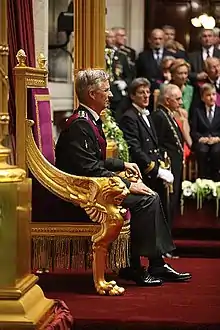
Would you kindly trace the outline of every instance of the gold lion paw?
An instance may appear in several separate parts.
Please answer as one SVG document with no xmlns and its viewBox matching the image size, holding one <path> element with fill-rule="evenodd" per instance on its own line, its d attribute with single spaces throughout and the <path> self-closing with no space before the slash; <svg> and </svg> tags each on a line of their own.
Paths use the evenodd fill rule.
<svg viewBox="0 0 220 330">
<path fill-rule="evenodd" d="M 103 281 L 99 283 L 96 288 L 98 293 L 101 295 L 109 295 L 114 296 L 118 295 L 123 295 L 125 291 L 126 290 L 122 287 L 117 286 L 116 282 L 114 281 L 106 282 L 108 281 Z"/>
</svg>

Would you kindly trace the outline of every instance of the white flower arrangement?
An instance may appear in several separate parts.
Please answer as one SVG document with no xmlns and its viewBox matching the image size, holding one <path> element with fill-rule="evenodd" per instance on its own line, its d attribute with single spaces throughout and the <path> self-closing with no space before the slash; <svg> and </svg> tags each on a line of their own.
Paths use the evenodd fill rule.
<svg viewBox="0 0 220 330">
<path fill-rule="evenodd" d="M 216 216 L 218 216 L 219 212 L 220 189 L 220 182 L 215 182 L 211 180 L 198 178 L 195 182 L 188 181 L 186 180 L 182 182 L 182 187 L 181 208 L 181 213 L 183 213 L 184 203 L 184 198 L 197 198 L 197 209 L 201 209 L 202 208 L 203 200 L 208 199 L 212 199 L 212 198 L 216 199 Z"/>
</svg>

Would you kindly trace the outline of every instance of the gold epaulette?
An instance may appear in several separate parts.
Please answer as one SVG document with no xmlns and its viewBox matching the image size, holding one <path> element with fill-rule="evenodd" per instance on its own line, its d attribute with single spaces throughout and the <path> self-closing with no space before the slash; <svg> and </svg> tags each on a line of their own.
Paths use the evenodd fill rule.
<svg viewBox="0 0 220 330">
<path fill-rule="evenodd" d="M 147 167 L 144 171 L 145 174 L 147 174 L 154 169 L 155 165 L 155 161 L 151 161 Z"/>
<path fill-rule="evenodd" d="M 123 49 L 127 52 L 131 53 L 131 49 L 127 48 L 129 47 L 124 46 Z"/>
<path fill-rule="evenodd" d="M 126 51 L 120 49 L 119 48 L 118 53 L 121 53 L 127 56 L 128 55 Z"/>
</svg>

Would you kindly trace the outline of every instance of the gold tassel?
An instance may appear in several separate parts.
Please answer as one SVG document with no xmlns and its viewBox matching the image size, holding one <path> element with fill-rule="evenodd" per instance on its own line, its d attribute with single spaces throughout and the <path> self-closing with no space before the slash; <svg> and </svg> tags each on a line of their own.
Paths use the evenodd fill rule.
<svg viewBox="0 0 220 330">
<path fill-rule="evenodd" d="M 34 270 L 49 269 L 53 271 L 57 269 L 80 269 L 84 270 L 92 268 L 92 246 L 91 237 L 77 236 L 73 237 L 61 236 L 32 236 L 32 269 Z M 126 267 L 129 263 L 130 238 L 129 223 L 123 227 L 123 228 L 119 236 L 112 244 L 109 251 L 107 263 L 107 267 L 113 270 L 116 270 L 122 267 Z"/>
</svg>

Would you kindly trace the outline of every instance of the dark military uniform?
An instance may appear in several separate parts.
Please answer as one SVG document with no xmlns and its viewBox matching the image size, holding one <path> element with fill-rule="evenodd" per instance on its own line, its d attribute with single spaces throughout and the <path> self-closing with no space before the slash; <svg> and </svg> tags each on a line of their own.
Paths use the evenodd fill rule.
<svg viewBox="0 0 220 330">
<path fill-rule="evenodd" d="M 171 170 L 174 176 L 173 190 L 173 194 L 171 196 L 171 205 L 172 219 L 179 204 L 180 192 L 182 178 L 183 160 L 183 137 L 180 129 L 174 118 L 170 114 L 170 110 L 160 104 L 155 112 L 154 110 L 151 115 L 155 128 L 158 138 L 158 143 L 161 154 L 166 151 L 171 161 Z"/>
<path fill-rule="evenodd" d="M 120 47 L 120 51 L 124 53 L 127 57 L 128 61 L 131 71 L 132 75 L 132 79 L 134 79 L 136 76 L 136 51 L 132 48 L 126 45 L 127 46 L 122 46 Z"/>
<path fill-rule="evenodd" d="M 170 224 L 170 216 L 171 216 L 168 202 L 167 197 L 167 191 L 165 187 L 162 179 L 157 178 L 158 172 L 159 167 L 163 158 L 159 151 L 157 135 L 150 115 L 147 117 L 150 124 L 150 128 L 146 123 L 141 113 L 132 105 L 122 116 L 119 125 L 123 132 L 129 147 L 129 153 L 132 161 L 136 163 L 139 167 L 143 176 L 143 180 L 147 186 L 151 187 L 153 190 L 157 191 L 160 196 L 167 219 Z"/>
<path fill-rule="evenodd" d="M 107 177 L 116 175 L 112 171 L 119 171 L 124 169 L 124 162 L 118 159 L 104 159 L 103 152 L 96 134 L 95 135 L 93 125 L 97 125 L 101 136 L 104 137 L 102 129 L 94 119 L 90 112 L 81 106 L 78 110 L 79 117 L 71 122 L 66 129 L 61 132 L 56 147 L 56 166 L 60 169 L 71 174 L 92 177 Z M 130 194 L 124 199 L 123 206 L 130 209 L 131 215 L 131 247 L 133 255 L 140 256 L 146 256 L 150 258 L 156 258 L 167 252 L 172 251 L 174 248 L 170 234 L 169 228 L 163 214 L 158 195 L 138 195 Z M 129 182 L 125 181 L 127 186 L 131 186 Z"/>
<path fill-rule="evenodd" d="M 105 48 L 106 69 L 109 74 L 110 78 L 110 85 L 113 96 L 111 100 L 111 104 L 110 107 L 115 118 L 116 107 L 117 108 L 120 103 L 127 94 L 127 88 L 130 84 L 132 80 L 132 74 L 128 61 L 126 54 L 118 50 L 111 48 Z M 115 81 L 121 80 L 126 82 L 127 86 L 123 91 L 119 88 Z"/>
</svg>

